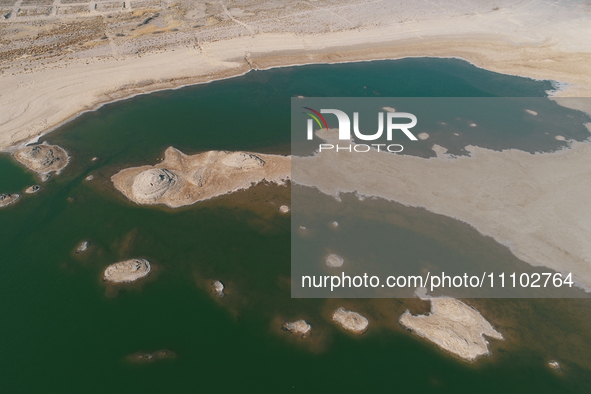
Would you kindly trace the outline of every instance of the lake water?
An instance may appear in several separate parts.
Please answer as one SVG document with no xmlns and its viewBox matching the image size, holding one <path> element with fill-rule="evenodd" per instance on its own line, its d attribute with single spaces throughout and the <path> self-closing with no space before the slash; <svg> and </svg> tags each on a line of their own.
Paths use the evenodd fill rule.
<svg viewBox="0 0 591 394">
<path fill-rule="evenodd" d="M 552 88 L 552 83 L 490 73 L 455 59 L 408 59 L 404 60 L 295 67 L 252 72 L 244 76 L 208 84 L 151 94 L 104 106 L 100 110 L 82 115 L 45 138 L 65 148 L 73 159 L 62 175 L 52 177 L 37 195 L 25 196 L 14 206 L 0 210 L 0 305 L 1 391 L 7 393 L 202 392 L 305 392 L 394 391 L 458 393 L 588 392 L 591 382 L 589 354 L 591 304 L 583 300 L 479 300 L 473 303 L 508 339 L 491 345 L 493 356 L 468 365 L 398 327 L 397 318 L 409 307 L 414 313 L 425 312 L 429 305 L 416 300 L 334 300 L 290 298 L 290 219 L 277 213 L 277 207 L 290 201 L 290 187 L 262 186 L 176 210 L 133 205 L 114 190 L 108 178 L 121 168 L 156 163 L 168 145 L 190 154 L 215 149 L 290 153 L 290 100 L 292 96 L 393 97 L 418 96 L 478 97 L 505 96 L 542 97 Z M 430 223 L 501 255 L 507 251 L 457 221 L 391 203 L 391 210 L 419 226 Z M 152 261 L 155 271 L 143 281 L 120 289 L 102 283 L 102 272 L 109 263 L 140 256 Z M 358 338 L 338 330 L 330 321 L 330 312 L 340 305 L 357 310 L 371 319 L 370 330 Z M 19 192 L 37 180 L 5 156 L 0 156 L 0 193 Z M 313 335 L 305 341 L 279 329 L 281 322 L 305 317 L 313 326 Z M 125 359 L 129 354 L 169 349 L 176 357 L 151 363 L 134 363 Z M 211 294 L 210 283 L 219 278 L 226 286 L 227 297 L 218 300 Z M 552 358 L 560 359 L 565 373 L 555 373 L 545 365 Z M 81 240 L 92 241 L 86 254 L 73 253 Z M 420 236 L 435 239 L 439 234 L 423 230 Z M 92 173 L 92 182 L 83 180 Z"/>
</svg>

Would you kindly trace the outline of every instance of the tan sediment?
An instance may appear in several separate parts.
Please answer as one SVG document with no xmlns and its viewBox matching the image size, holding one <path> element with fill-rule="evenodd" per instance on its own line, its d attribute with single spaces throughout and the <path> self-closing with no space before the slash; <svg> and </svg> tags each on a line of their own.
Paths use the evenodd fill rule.
<svg viewBox="0 0 591 394">
<path fill-rule="evenodd" d="M 332 320 L 336 322 L 344 329 L 353 333 L 360 334 L 366 331 L 368 327 L 369 323 L 368 319 L 356 312 L 346 310 L 341 307 L 334 311 L 332 316 Z"/>
<path fill-rule="evenodd" d="M 114 283 L 132 283 L 148 275 L 151 270 L 151 265 L 146 259 L 131 259 L 110 265 L 105 269 L 103 278 L 106 281 Z"/>
<path fill-rule="evenodd" d="M 19 16 L 0 23 L 7 48 L 0 57 L 0 151 L 37 137 L 82 112 L 104 103 L 142 93 L 235 76 L 251 70 L 297 64 L 328 63 L 429 56 L 462 58 L 489 70 L 541 79 L 554 79 L 568 84 L 560 95 L 583 96 L 591 93 L 591 74 L 587 71 L 591 60 L 591 20 L 588 8 L 528 1 L 499 1 L 495 8 L 485 2 L 453 2 L 453 6 L 433 10 L 431 3 L 409 4 L 353 0 L 324 5 L 323 19 L 310 22 L 317 12 L 316 8 L 306 4 L 286 2 L 279 7 L 276 2 L 254 2 L 241 5 L 246 16 L 229 17 L 218 7 L 202 11 L 188 10 L 195 5 L 183 0 L 170 7 L 140 10 L 100 17 L 100 13 L 76 19 L 35 19 L 35 27 Z M 55 41 L 50 45 L 31 45 L 30 35 L 44 38 L 38 42 Z M 146 25 L 142 20 L 154 17 L 158 10 L 160 22 Z M 161 34 L 144 34 L 144 30 Z"/>
<path fill-rule="evenodd" d="M 52 172 L 59 174 L 63 168 L 67 166 L 69 161 L 69 157 L 66 151 L 62 148 L 55 145 L 41 144 L 24 147 L 18 150 L 13 153 L 13 157 L 20 163 L 29 169 L 41 175 L 48 174 Z"/>
<path fill-rule="evenodd" d="M 164 161 L 154 166 L 144 166 L 125 169 L 112 176 L 111 180 L 117 189 L 130 200 L 139 204 L 164 204 L 172 208 L 184 206 L 243 189 L 248 189 L 253 185 L 264 181 L 279 184 L 283 184 L 290 176 L 291 162 L 290 157 L 284 156 L 242 152 L 211 151 L 190 156 L 184 154 L 174 148 L 170 147 L 165 150 Z"/>
<path fill-rule="evenodd" d="M 476 310 L 462 302 L 452 298 L 431 298 L 431 312 L 427 315 L 414 316 L 407 310 L 399 319 L 400 324 L 406 328 L 412 330 L 413 333 L 434 343 L 441 348 L 468 361 L 472 361 L 481 356 L 489 354 L 488 343 L 484 336 L 502 340 L 503 336 L 493 328 L 489 322 Z"/>
<path fill-rule="evenodd" d="M 570 148 L 552 153 L 529 153 L 517 150 L 494 151 L 472 146 L 467 147 L 470 156 L 452 157 L 444 153 L 445 149 L 436 145 L 432 148 L 438 156 L 430 159 L 372 151 L 362 154 L 326 151 L 306 158 L 295 158 L 293 183 L 315 187 L 325 194 L 336 196 L 340 193 L 356 193 L 362 196 L 373 196 L 395 201 L 410 206 L 423 207 L 433 212 L 458 219 L 471 225 L 483 234 L 491 236 L 498 242 L 507 246 L 520 259 L 534 266 L 543 266 L 562 272 L 572 272 L 574 280 L 588 291 L 591 290 L 591 212 L 588 208 L 588 196 L 591 192 L 587 179 L 591 179 L 591 143 L 575 142 Z M 318 134 L 330 141 L 334 132 Z"/>
<path fill-rule="evenodd" d="M 19 194 L 0 194 L 0 208 L 8 206 L 13 204 L 16 203 L 20 196 Z"/>
</svg>

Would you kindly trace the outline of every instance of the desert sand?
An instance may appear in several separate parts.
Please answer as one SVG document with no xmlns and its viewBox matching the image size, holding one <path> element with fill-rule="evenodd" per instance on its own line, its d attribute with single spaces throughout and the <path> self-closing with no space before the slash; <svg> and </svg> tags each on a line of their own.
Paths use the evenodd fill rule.
<svg viewBox="0 0 591 394">
<path fill-rule="evenodd" d="M 353 333 L 357 334 L 361 334 L 367 330 L 369 323 L 368 319 L 356 312 L 346 310 L 341 307 L 334 311 L 332 316 L 332 320 L 336 322 L 344 329 Z"/>
<path fill-rule="evenodd" d="M 462 58 L 489 70 L 534 78 L 558 80 L 563 89 L 556 94 L 567 96 L 588 96 L 591 91 L 591 74 L 587 71 L 591 60 L 591 13 L 587 4 L 505 0 L 495 2 L 423 1 L 408 3 L 354 0 L 307 2 L 259 0 L 239 1 L 229 0 L 222 3 L 198 3 L 187 0 L 172 3 L 155 1 L 115 3 L 89 9 L 88 4 L 82 5 L 56 0 L 49 7 L 7 0 L 0 22 L 0 150 L 7 150 L 33 140 L 84 111 L 92 110 L 104 103 L 143 93 L 240 75 L 250 70 L 298 64 L 343 62 L 423 56 Z"/>
<path fill-rule="evenodd" d="M 155 166 L 144 166 L 125 169 L 112 176 L 111 180 L 117 189 L 133 202 L 140 204 L 164 204 L 172 208 L 184 206 L 242 189 L 247 189 L 253 185 L 263 181 L 283 184 L 290 176 L 291 164 L 290 157 L 275 155 L 259 154 L 240 152 L 211 151 L 191 156 L 186 155 L 170 146 L 165 152 L 163 161 Z"/>
<path fill-rule="evenodd" d="M 151 270 L 151 265 L 146 259 L 131 259 L 110 265 L 104 270 L 104 280 L 113 283 L 132 283 L 148 275 Z"/>
<path fill-rule="evenodd" d="M 481 356 L 489 354 L 488 343 L 484 336 L 502 340 L 503 336 L 492 327 L 490 323 L 483 318 L 478 311 L 458 300 L 451 298 L 431 298 L 431 312 L 427 315 L 414 316 L 407 310 L 399 319 L 400 324 L 417 335 L 427 339 L 443 349 L 468 361 L 472 361 Z"/>
<path fill-rule="evenodd" d="M 589 184 L 583 180 L 591 179 L 591 144 L 583 142 L 572 143 L 570 148 L 551 153 L 532 154 L 518 150 L 495 151 L 472 146 L 467 147 L 470 156 L 453 157 L 445 153 L 445 149 L 436 145 L 432 148 L 438 155 L 432 159 L 373 151 L 361 154 L 327 151 L 306 158 L 294 158 L 292 182 L 317 188 L 323 193 L 337 197 L 341 193 L 356 193 L 361 196 L 375 196 L 416 207 L 423 207 L 433 212 L 458 219 L 475 227 L 480 233 L 488 235 L 509 248 L 520 259 L 534 266 L 543 266 L 562 272 L 572 272 L 575 282 L 587 290 L 591 290 L 591 217 L 588 207 Z M 337 133 L 322 131 L 318 135 L 329 141 Z"/>
</svg>

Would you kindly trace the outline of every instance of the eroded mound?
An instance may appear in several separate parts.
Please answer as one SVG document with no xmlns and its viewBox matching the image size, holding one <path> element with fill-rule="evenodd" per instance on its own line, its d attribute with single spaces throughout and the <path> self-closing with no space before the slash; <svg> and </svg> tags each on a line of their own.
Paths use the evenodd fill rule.
<svg viewBox="0 0 591 394">
<path fill-rule="evenodd" d="M 151 270 L 151 265 L 146 259 L 131 259 L 110 265 L 105 269 L 104 276 L 104 280 L 114 283 L 131 283 L 148 275 Z"/>
<path fill-rule="evenodd" d="M 136 199 L 147 203 L 156 201 L 161 197 L 179 181 L 177 175 L 167 169 L 159 169 L 153 168 L 142 172 L 135 177 L 132 187 L 132 191 Z"/>
<path fill-rule="evenodd" d="M 244 152 L 235 152 L 229 154 L 223 158 L 222 163 L 226 165 L 231 167 L 243 169 L 252 169 L 264 166 L 265 162 L 259 157 L 255 155 Z"/>
<path fill-rule="evenodd" d="M 59 173 L 62 169 L 66 167 L 69 161 L 69 157 L 66 151 L 62 148 L 55 145 L 42 144 L 40 145 L 28 146 L 17 151 L 13 155 L 16 160 L 29 169 L 39 174 L 48 174 L 52 172 Z"/>
</svg>

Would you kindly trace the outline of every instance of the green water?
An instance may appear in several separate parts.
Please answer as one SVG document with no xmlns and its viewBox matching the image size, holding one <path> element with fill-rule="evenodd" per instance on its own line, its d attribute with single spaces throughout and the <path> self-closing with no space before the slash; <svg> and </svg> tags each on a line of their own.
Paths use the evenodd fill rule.
<svg viewBox="0 0 591 394">
<path fill-rule="evenodd" d="M 290 298 L 290 221 L 277 213 L 277 204 L 289 203 L 289 188 L 260 185 L 247 191 L 176 210 L 134 206 L 113 190 L 108 178 L 122 167 L 155 162 L 170 144 L 187 153 L 218 149 L 289 153 L 291 96 L 542 96 L 553 86 L 547 81 L 535 81 L 485 72 L 458 60 L 412 59 L 397 61 L 311 66 L 269 70 L 210 84 L 141 96 L 87 113 L 48 136 L 47 141 L 65 147 L 73 159 L 62 175 L 52 178 L 38 195 L 24 196 L 16 205 L 0 211 L 0 303 L 1 393 L 202 392 L 305 392 L 393 391 L 430 392 L 587 392 L 590 386 L 588 305 L 579 300 L 568 303 L 549 300 L 491 301 L 482 310 L 495 324 L 507 327 L 508 342 L 493 344 L 493 356 L 473 365 L 462 363 L 402 330 L 395 321 L 405 308 L 425 308 L 415 300 L 343 300 L 369 315 L 374 323 L 367 334 L 354 338 L 338 330 L 327 320 L 335 301 Z M 133 257 L 146 257 L 154 264 L 154 273 L 136 285 L 117 289 L 103 285 L 100 274 L 109 263 Z M 0 157 L 0 192 L 17 192 L 34 183 L 34 178 L 4 156 Z M 302 341 L 278 329 L 281 321 L 305 317 L 313 326 L 314 336 Z M 124 357 L 139 351 L 150 352 L 166 348 L 176 353 L 176 358 L 147 364 L 132 364 Z M 209 283 L 217 278 L 226 284 L 228 296 L 219 301 L 210 294 Z M 552 373 L 544 364 L 555 353 L 564 359 L 565 374 Z M 87 239 L 93 243 L 86 255 L 73 254 L 76 244 Z M 553 340 L 553 354 L 546 353 L 538 342 Z M 91 183 L 83 180 L 90 173 L 96 177 Z"/>
</svg>

